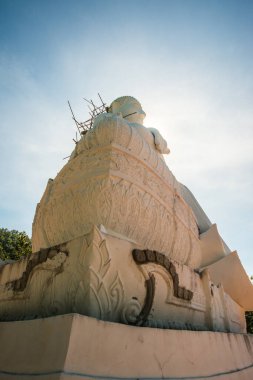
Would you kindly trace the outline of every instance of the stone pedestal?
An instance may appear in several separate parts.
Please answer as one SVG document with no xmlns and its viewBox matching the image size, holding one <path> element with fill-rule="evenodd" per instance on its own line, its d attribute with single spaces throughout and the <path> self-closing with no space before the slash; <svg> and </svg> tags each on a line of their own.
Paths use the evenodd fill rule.
<svg viewBox="0 0 253 380">
<path fill-rule="evenodd" d="M 60 245 L 42 250 L 21 261 L 3 266 L 0 275 L 0 321 L 10 321 L 46 317 L 71 313 L 78 313 L 106 321 L 122 323 L 140 326 L 189 330 L 209 330 L 242 333 L 246 332 L 244 309 L 225 293 L 221 285 L 215 285 L 210 279 L 208 269 L 200 274 L 187 266 L 176 262 L 164 254 L 156 251 L 151 251 L 128 240 L 117 237 L 109 233 L 101 226 L 94 226 L 90 233 Z"/>
<path fill-rule="evenodd" d="M 5 322 L 0 323 L 0 339 L 2 348 L 0 354 L 0 378 L 8 380 L 21 379 L 65 380 L 80 379 L 180 379 L 249 380 L 253 378 L 253 335 L 226 333 L 167 330 L 152 328 L 128 326 L 115 323 L 100 321 L 93 318 L 74 314 L 65 315 L 29 321 Z"/>
</svg>

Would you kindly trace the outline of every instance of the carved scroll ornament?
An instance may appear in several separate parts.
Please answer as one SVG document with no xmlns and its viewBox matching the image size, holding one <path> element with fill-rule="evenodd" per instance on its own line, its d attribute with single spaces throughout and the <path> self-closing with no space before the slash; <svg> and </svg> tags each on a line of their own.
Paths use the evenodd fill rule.
<svg viewBox="0 0 253 380">
<path fill-rule="evenodd" d="M 190 301 L 193 297 L 193 292 L 179 285 L 179 277 L 176 271 L 175 265 L 163 254 L 156 251 L 134 249 L 132 254 L 135 262 L 139 265 L 150 263 L 154 263 L 161 266 L 166 269 L 167 272 L 171 275 L 173 282 L 173 286 L 174 296 L 178 298 L 182 299 L 186 301 Z"/>
</svg>

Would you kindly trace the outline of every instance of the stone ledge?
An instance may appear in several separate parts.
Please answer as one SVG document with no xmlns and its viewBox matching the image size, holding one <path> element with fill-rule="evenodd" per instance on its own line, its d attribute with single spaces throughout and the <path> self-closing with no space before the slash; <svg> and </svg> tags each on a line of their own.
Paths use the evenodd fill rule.
<svg viewBox="0 0 253 380">
<path fill-rule="evenodd" d="M 75 314 L 69 314 L 30 321 L 6 322 L 0 322 L 0 338 L 3 349 L 0 355 L 0 378 L 7 379 L 72 379 L 77 378 L 94 379 L 204 379 L 249 380 L 253 378 L 253 335 L 227 333 L 183 331 L 142 328 L 101 321 L 88 317 Z"/>
</svg>

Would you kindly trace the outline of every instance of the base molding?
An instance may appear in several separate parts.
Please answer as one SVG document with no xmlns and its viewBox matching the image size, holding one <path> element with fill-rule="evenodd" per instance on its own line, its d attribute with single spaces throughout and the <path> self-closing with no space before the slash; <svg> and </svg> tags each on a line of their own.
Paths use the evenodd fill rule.
<svg viewBox="0 0 253 380">
<path fill-rule="evenodd" d="M 64 315 L 27 321 L 0 322 L 0 339 L 2 348 L 0 354 L 0 379 L 45 379 L 49 380 L 68 379 L 144 379 L 222 379 L 249 380 L 253 378 L 253 335 L 202 331 L 202 332 L 179 330 L 167 330 L 143 327 L 137 327 L 102 321 L 89 317 L 76 314 Z"/>
</svg>

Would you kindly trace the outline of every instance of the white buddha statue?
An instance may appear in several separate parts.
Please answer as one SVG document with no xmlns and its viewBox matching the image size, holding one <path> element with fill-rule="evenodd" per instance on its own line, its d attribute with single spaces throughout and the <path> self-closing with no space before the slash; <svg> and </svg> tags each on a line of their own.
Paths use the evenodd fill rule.
<svg viewBox="0 0 253 380">
<path fill-rule="evenodd" d="M 133 97 L 129 96 L 122 96 L 113 101 L 108 109 L 108 112 L 114 114 L 118 115 L 125 119 L 132 127 L 134 127 L 146 142 L 161 154 L 169 154 L 170 150 L 167 145 L 167 143 L 158 130 L 154 128 L 148 128 L 143 126 L 143 122 L 146 116 L 139 101 Z M 212 223 L 211 222 L 193 195 L 187 187 L 180 183 L 179 184 L 178 188 L 180 192 L 180 195 L 192 209 L 196 218 L 200 233 L 207 231 L 211 227 Z M 94 127 L 97 121 L 99 121 L 99 117 L 94 121 Z"/>
<path fill-rule="evenodd" d="M 122 96 L 113 101 L 110 106 L 108 110 L 109 113 L 117 114 L 121 116 L 129 122 L 132 127 L 134 127 L 143 138 L 146 141 L 155 149 L 162 154 L 166 154 L 170 153 L 167 143 L 156 128 L 147 128 L 143 126 L 143 122 L 146 115 L 142 108 L 140 102 L 133 97 L 129 96 Z"/>
<path fill-rule="evenodd" d="M 191 192 L 183 185 L 179 183 L 164 162 L 162 155 L 170 152 L 166 142 L 157 129 L 143 127 L 143 121 L 146 115 L 138 101 L 130 96 L 122 96 L 113 101 L 106 111 L 96 117 L 91 128 L 78 142 L 69 160 L 54 180 L 50 180 L 43 196 L 37 208 L 33 224 L 33 250 L 37 251 L 42 248 L 48 248 L 89 234 L 94 225 L 105 233 L 143 248 L 160 252 L 170 259 L 193 270 L 210 272 L 210 281 L 217 285 L 221 282 L 227 294 L 246 310 L 253 310 L 253 288 L 241 264 L 237 253 L 229 250 L 218 233 L 217 226 L 211 222 Z"/>
</svg>

